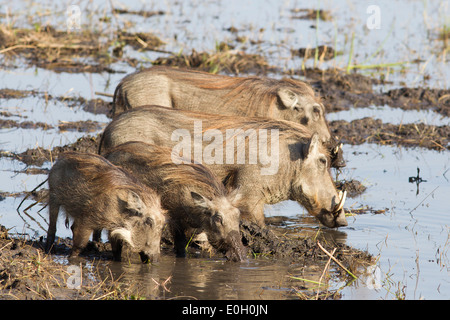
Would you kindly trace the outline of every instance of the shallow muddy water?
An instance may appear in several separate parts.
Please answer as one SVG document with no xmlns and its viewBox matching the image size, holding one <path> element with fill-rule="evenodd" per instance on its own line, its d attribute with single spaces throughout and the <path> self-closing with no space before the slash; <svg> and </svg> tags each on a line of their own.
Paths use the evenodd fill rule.
<svg viewBox="0 0 450 320">
<path fill-rule="evenodd" d="M 372 213 L 360 214 L 348 218 L 349 226 L 338 230 L 322 230 L 335 240 L 369 252 L 377 257 L 377 262 L 356 280 L 350 284 L 329 280 L 330 290 L 339 289 L 343 299 L 394 299 L 402 296 L 407 299 L 450 299 L 449 265 L 450 217 L 446 201 L 450 191 L 449 177 L 444 174 L 450 172 L 450 160 L 447 154 L 417 149 L 407 150 L 403 148 L 382 147 L 370 144 L 345 148 L 348 167 L 342 175 L 360 179 L 368 187 L 364 194 L 347 202 L 350 209 L 368 206 L 377 209 L 386 209 L 386 213 L 376 214 Z M 323 266 L 308 269 L 294 262 L 287 265 L 281 261 L 253 260 L 241 264 L 227 263 L 221 260 L 188 259 L 184 260 L 166 257 L 152 267 L 115 265 L 109 267 L 118 274 L 125 272 L 125 277 L 141 279 L 141 283 L 148 283 L 146 290 L 152 290 L 152 295 L 164 294 L 168 297 L 187 296 L 203 299 L 281 299 L 297 298 L 302 286 L 318 287 L 295 279 L 295 277 L 318 281 L 321 275 Z M 266 217 L 283 215 L 290 218 L 285 228 L 313 235 L 318 227 L 316 222 L 304 213 L 302 208 L 293 202 L 285 202 L 267 208 Z M 417 166 L 421 169 L 420 174 L 426 182 L 421 182 L 417 190 L 416 183 L 409 183 L 409 177 L 417 175 Z M 171 292 L 165 292 L 161 287 L 156 291 L 154 279 L 160 284 L 170 277 L 167 286 Z"/>
<path fill-rule="evenodd" d="M 118 8 L 153 11 L 162 10 L 165 14 L 147 18 L 133 14 L 111 15 L 107 2 L 81 1 L 82 25 L 102 28 L 107 33 L 114 24 L 127 25 L 132 31 L 153 32 L 167 43 L 162 49 L 171 52 L 211 51 L 221 40 L 233 44 L 237 49 L 264 55 L 271 64 L 283 70 L 300 69 L 303 63 L 310 68 L 315 61 L 291 56 L 291 50 L 325 44 L 343 52 L 333 60 L 317 62 L 321 68 L 336 67 L 345 69 L 349 58 L 352 31 L 355 35 L 353 64 L 368 64 L 408 62 L 388 69 L 362 71 L 394 82 L 377 86 L 377 91 L 404 85 L 447 89 L 450 72 L 438 33 L 448 15 L 448 3 L 439 1 L 374 1 L 381 9 L 381 29 L 369 30 L 365 27 L 367 4 L 359 1 L 265 1 L 256 5 L 254 1 L 160 1 L 145 5 L 138 1 L 130 3 L 112 2 Z M 366 143 L 358 146 L 344 145 L 344 154 L 347 164 L 337 178 L 358 180 L 368 189 L 361 195 L 347 200 L 345 208 L 356 213 L 348 218 L 349 226 L 335 230 L 324 229 L 298 205 L 288 201 L 265 208 L 266 217 L 285 216 L 284 225 L 278 228 L 292 234 L 316 234 L 319 229 L 330 239 L 368 252 L 377 258 L 377 263 L 363 271 L 357 280 L 344 282 L 334 275 L 338 267 L 332 264 L 331 278 L 326 280 L 330 291 L 338 291 L 343 299 L 450 299 L 450 212 L 447 205 L 450 192 L 450 155 L 447 149 L 441 152 L 420 148 L 406 148 L 399 146 L 384 146 Z M 186 259 L 177 259 L 171 254 L 164 254 L 159 262 L 152 265 L 83 261 L 90 268 L 97 265 L 100 276 L 107 266 L 118 281 L 135 280 L 142 296 L 159 299 L 167 298 L 224 299 L 285 299 L 298 298 L 307 293 L 315 297 L 317 285 L 299 279 L 318 281 L 325 265 L 306 267 L 302 264 L 263 258 L 250 258 L 247 263 L 228 263 L 224 260 L 193 256 Z M 62 131 L 58 127 L 60 123 L 93 120 L 104 126 L 110 121 L 105 115 L 95 115 L 62 100 L 48 100 L 41 95 L 0 100 L 0 112 L 8 112 L 8 116 L 1 115 L 2 120 L 42 122 L 53 128 L 0 128 L 0 151 L 17 153 L 39 146 L 47 149 L 72 143 L 82 136 L 99 134 L 100 128 L 92 132 Z M 70 97 L 97 98 L 96 91 L 111 93 L 124 74 L 135 71 L 129 65 L 117 62 L 111 68 L 124 73 L 61 73 L 30 66 L 18 59 L 18 66 L 0 71 L 0 88 L 46 92 L 55 97 Z M 46 173 L 26 174 L 25 169 L 49 169 L 52 163 L 48 162 L 39 167 L 30 166 L 9 157 L 0 157 L 0 223 L 10 229 L 10 234 L 36 238 L 46 234 L 47 210 L 38 205 L 24 212 L 35 200 L 25 199 L 20 211 L 15 210 L 24 197 L 16 194 L 31 190 L 46 178 Z M 0 0 L 0 21 L 4 24 L 13 20 L 6 14 L 17 13 L 13 23 L 22 26 L 47 23 L 64 29 L 66 4 L 42 1 L 29 5 L 28 1 L 11 3 Z M 450 126 L 449 118 L 432 111 L 407 111 L 387 106 L 372 106 L 368 108 L 357 108 L 329 114 L 328 120 L 353 120 L 368 116 L 390 123 L 423 123 L 439 126 Z M 320 20 L 317 28 L 315 19 L 296 19 L 303 14 L 298 9 L 321 8 L 329 11 L 332 20 Z M 147 62 L 166 54 L 154 52 L 140 52 L 125 46 L 123 54 Z M 59 237 L 72 237 L 61 218 L 56 232 Z M 107 15 L 111 22 L 98 23 L 98 18 Z M 410 178 L 418 177 L 417 167 L 422 183 L 409 182 Z M 70 264 L 66 257 L 54 257 L 63 264 Z M 363 214 L 357 213 L 360 208 L 368 209 Z"/>
</svg>

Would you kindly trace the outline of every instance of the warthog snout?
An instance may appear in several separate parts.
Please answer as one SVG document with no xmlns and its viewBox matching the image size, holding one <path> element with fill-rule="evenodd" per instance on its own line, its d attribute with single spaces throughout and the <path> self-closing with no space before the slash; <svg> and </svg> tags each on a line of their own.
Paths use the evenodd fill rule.
<svg viewBox="0 0 450 320">
<path fill-rule="evenodd" d="M 160 255 L 158 254 L 149 254 L 144 252 L 140 252 L 139 254 L 142 262 L 145 263 L 151 263 L 158 262 L 159 260 Z"/>
<path fill-rule="evenodd" d="M 343 145 L 339 140 L 338 142 L 338 137 L 332 137 L 329 141 L 325 142 L 324 145 L 329 151 L 330 155 L 330 167 L 338 168 L 346 167 L 346 163 L 344 159 L 343 152 Z"/>
<path fill-rule="evenodd" d="M 318 216 L 319 221 L 327 227 L 331 228 L 347 226 L 348 223 L 345 217 L 345 212 L 343 208 L 346 198 L 347 192 L 339 191 L 337 198 L 338 199 L 335 203 L 332 212 L 328 211 L 329 210 L 322 209 Z"/>
<path fill-rule="evenodd" d="M 237 231 L 231 231 L 226 238 L 225 242 L 227 247 L 225 255 L 228 260 L 238 262 L 243 262 L 247 260 L 247 255 L 246 257 L 247 252 L 246 248 L 243 246 L 240 233 Z"/>
<path fill-rule="evenodd" d="M 342 149 L 343 145 L 341 142 L 340 144 L 331 149 L 330 155 L 331 157 L 331 167 L 338 168 L 346 167 L 346 163 L 343 157 L 343 151 Z"/>
</svg>

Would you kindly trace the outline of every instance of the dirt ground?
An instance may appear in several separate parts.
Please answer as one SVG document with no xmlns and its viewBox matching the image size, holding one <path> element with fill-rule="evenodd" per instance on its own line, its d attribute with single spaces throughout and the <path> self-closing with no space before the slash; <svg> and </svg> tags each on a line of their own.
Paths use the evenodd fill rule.
<svg viewBox="0 0 450 320">
<path fill-rule="evenodd" d="M 42 248 L 43 244 L 41 241 L 32 241 L 19 238 L 10 238 L 5 227 L 0 225 L 0 300 L 42 300 L 55 299 L 59 300 L 78 299 L 133 299 L 133 293 L 123 284 L 110 277 L 99 277 L 94 270 L 81 269 L 81 285 L 79 289 L 70 288 L 70 277 L 74 275 L 69 272 L 67 265 L 54 261 L 56 256 L 45 254 Z M 71 240 L 60 239 L 60 243 L 56 247 L 56 253 L 66 256 L 69 252 Z M 108 253 L 103 255 L 97 253 L 96 258 L 101 259 Z M 91 259 L 95 257 L 90 254 Z"/>
</svg>

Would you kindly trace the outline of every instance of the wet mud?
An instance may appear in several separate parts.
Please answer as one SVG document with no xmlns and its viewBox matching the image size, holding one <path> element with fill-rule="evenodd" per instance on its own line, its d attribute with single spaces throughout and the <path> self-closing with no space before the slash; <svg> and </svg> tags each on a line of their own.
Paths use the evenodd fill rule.
<svg viewBox="0 0 450 320">
<path fill-rule="evenodd" d="M 111 278 L 105 277 L 102 282 L 94 267 L 91 271 L 85 268 L 80 269 L 80 288 L 76 290 L 71 286 L 73 273 L 70 272 L 65 264 L 55 261 L 55 256 L 45 254 L 42 248 L 42 242 L 9 237 L 7 228 L 0 225 L 0 300 L 44 300 L 55 299 L 59 300 L 80 299 L 133 299 L 132 294 L 123 289 L 122 284 Z M 57 246 L 59 254 L 69 254 L 69 241 L 62 240 Z M 78 261 L 73 261 L 74 265 Z"/>
<path fill-rule="evenodd" d="M 50 150 L 41 147 L 30 149 L 18 154 L 9 152 L 10 153 L 3 153 L 3 156 L 7 156 L 23 162 L 28 165 L 41 166 L 46 162 L 52 162 L 57 159 L 58 155 L 65 152 L 73 151 L 87 153 L 98 153 L 98 146 L 100 139 L 100 135 L 95 137 L 87 135 L 87 136 L 80 138 L 75 142 L 71 144 L 63 146 L 58 146 Z"/>
<path fill-rule="evenodd" d="M 292 57 L 293 56 L 297 56 L 304 59 L 308 59 L 315 58 L 316 52 L 317 50 L 317 59 L 320 61 L 333 59 L 338 53 L 332 47 L 324 45 L 322 45 L 315 48 L 300 48 L 295 50 L 291 50 Z"/>
<path fill-rule="evenodd" d="M 392 89 L 385 92 L 377 92 L 373 86 L 384 84 L 384 82 L 379 80 L 373 79 L 360 74 L 346 74 L 342 72 L 338 72 L 330 71 L 326 72 L 316 71 L 306 71 L 306 77 L 310 79 L 309 82 L 320 94 L 323 99 L 328 112 L 334 112 L 356 108 L 367 107 L 373 105 L 379 106 L 388 105 L 393 108 L 399 108 L 405 110 L 432 110 L 446 117 L 450 116 L 450 90 L 446 89 L 414 88 L 406 88 Z"/>
<path fill-rule="evenodd" d="M 132 299 L 134 293 L 126 290 L 134 286 L 130 283 L 126 283 L 115 281 L 112 276 L 108 279 L 83 269 L 82 287 L 78 290 L 73 290 L 66 285 L 71 275 L 65 265 L 54 261 L 55 256 L 67 256 L 70 252 L 72 243 L 70 239 L 57 239 L 50 256 L 43 251 L 45 243 L 43 238 L 33 241 L 10 237 L 6 228 L 0 225 L 0 298 L 5 299 L 30 299 L 34 300 L 55 299 Z M 334 256 L 347 270 L 336 268 L 336 275 L 343 281 L 350 281 L 351 277 L 348 273 L 357 274 L 366 267 L 374 263 L 374 257 L 366 252 L 354 249 L 346 245 L 328 241 L 319 233 L 315 239 L 308 237 L 290 237 L 268 227 L 262 228 L 252 223 L 242 222 L 241 227 L 242 241 L 248 249 L 248 259 L 270 259 L 290 261 L 305 267 L 324 263 L 329 260 L 328 255 L 324 253 L 323 248 L 329 252 L 334 251 Z M 96 263 L 113 260 L 110 243 L 90 242 L 80 256 L 70 263 L 87 260 Z M 221 256 L 211 251 L 203 251 L 193 242 L 188 249 L 188 259 L 225 259 Z M 127 263 L 141 264 L 139 256 L 124 249 L 121 260 Z M 171 238 L 166 236 L 162 241 L 162 254 L 174 256 Z M 326 290 L 322 292 L 323 298 L 336 298 L 336 292 Z"/>
<path fill-rule="evenodd" d="M 408 147 L 421 147 L 440 151 L 450 149 L 450 126 L 439 126 L 427 125 L 422 123 L 414 124 L 402 124 L 398 125 L 381 122 L 383 120 L 367 117 L 362 119 L 357 119 L 350 122 L 343 120 L 333 121 L 329 123 L 332 134 L 339 137 L 344 143 L 349 144 L 356 145 L 369 142 L 385 145 L 396 145 Z"/>
<path fill-rule="evenodd" d="M 295 9 L 291 9 L 291 11 L 294 15 L 292 17 L 293 19 L 312 20 L 321 19 L 319 20 L 327 21 L 332 20 L 332 16 L 330 12 L 328 10 L 318 9 L 320 10 L 309 9 L 297 8 L 293 8 Z"/>
<path fill-rule="evenodd" d="M 261 75 L 275 70 L 275 68 L 270 66 L 263 56 L 256 54 L 250 54 L 243 52 L 235 52 L 234 50 L 230 50 L 228 46 L 222 47 L 216 53 L 200 52 L 194 50 L 189 54 L 173 54 L 168 57 L 161 57 L 156 59 L 153 63 L 155 65 L 175 66 L 177 67 L 190 68 L 213 73 L 222 72 L 228 74 L 233 74 L 238 75 L 244 73 L 258 74 Z"/>
<path fill-rule="evenodd" d="M 102 125 L 96 121 L 89 120 L 85 121 L 67 122 L 62 122 L 58 124 L 58 129 L 62 132 L 67 131 L 90 132 L 94 132 L 102 129 Z M 55 127 L 46 123 L 41 122 L 25 121 L 20 122 L 10 119 L 0 119 L 0 127 L 4 129 L 11 128 L 36 129 L 40 128 L 44 130 L 54 129 Z"/>
</svg>

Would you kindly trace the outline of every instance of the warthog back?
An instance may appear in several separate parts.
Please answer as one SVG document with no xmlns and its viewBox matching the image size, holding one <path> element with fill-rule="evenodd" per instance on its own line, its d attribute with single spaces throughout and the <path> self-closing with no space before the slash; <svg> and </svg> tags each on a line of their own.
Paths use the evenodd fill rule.
<svg viewBox="0 0 450 320">
<path fill-rule="evenodd" d="M 331 134 L 326 119 L 326 110 L 320 99 L 309 84 L 301 81 L 290 79 L 275 79 L 260 77 L 233 77 L 177 68 L 154 66 L 154 67 L 128 75 L 120 82 L 115 91 L 113 102 L 113 117 L 124 111 L 137 107 L 147 105 L 158 105 L 176 109 L 203 112 L 224 115 L 232 115 L 254 117 L 265 117 L 282 120 L 286 120 L 305 125 L 313 133 L 318 133 L 321 140 L 329 146 L 333 166 L 338 167 L 346 166 L 339 144 Z"/>
<path fill-rule="evenodd" d="M 254 118 L 231 116 L 223 116 L 177 110 L 154 106 L 146 106 L 132 109 L 120 115 L 106 127 L 102 137 L 100 151 L 105 152 L 109 149 L 128 141 L 141 141 L 171 148 L 177 154 L 206 166 L 221 180 L 229 186 L 234 187 L 240 186 L 244 201 L 239 207 L 242 217 L 264 224 L 263 208 L 265 203 L 271 204 L 286 200 L 296 200 L 325 225 L 331 227 L 346 225 L 345 214 L 340 205 L 344 197 L 338 195 L 329 171 L 329 154 L 322 144 L 317 134 L 312 135 L 306 127 L 291 122 L 264 118 Z"/>
</svg>

